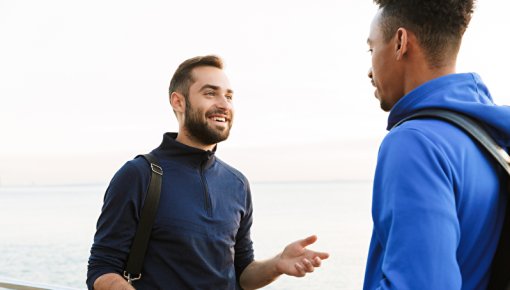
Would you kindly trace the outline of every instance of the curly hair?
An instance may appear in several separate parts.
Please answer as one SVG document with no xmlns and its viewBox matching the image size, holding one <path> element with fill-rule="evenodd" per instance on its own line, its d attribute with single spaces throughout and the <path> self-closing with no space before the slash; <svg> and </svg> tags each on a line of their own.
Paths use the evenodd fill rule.
<svg viewBox="0 0 510 290">
<path fill-rule="evenodd" d="M 197 67 L 204 66 L 210 66 L 218 68 L 223 70 L 223 60 L 219 57 L 215 55 L 207 55 L 205 56 L 199 56 L 191 58 L 185 61 L 179 65 L 174 74 L 171 80 L 169 87 L 169 94 L 172 94 L 172 92 L 178 92 L 184 95 L 186 99 L 188 98 L 189 88 L 194 82 L 192 75 L 192 70 Z"/>
<path fill-rule="evenodd" d="M 444 65 L 448 58 L 452 56 L 452 52 L 458 52 L 462 37 L 471 19 L 474 7 L 475 0 L 373 0 L 382 10 L 382 20 L 381 24 L 383 35 L 387 43 L 395 34 L 399 27 L 406 28 L 415 34 L 419 43 L 424 49 L 430 65 L 436 67 L 440 67 Z"/>
</svg>

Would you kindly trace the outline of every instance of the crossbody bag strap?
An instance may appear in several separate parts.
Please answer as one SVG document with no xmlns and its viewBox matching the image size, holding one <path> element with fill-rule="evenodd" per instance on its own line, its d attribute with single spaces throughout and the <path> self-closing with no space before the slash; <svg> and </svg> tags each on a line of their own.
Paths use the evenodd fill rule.
<svg viewBox="0 0 510 290">
<path fill-rule="evenodd" d="M 476 121 L 465 115 L 446 110 L 438 109 L 426 109 L 418 112 L 398 122 L 394 127 L 398 126 L 404 122 L 411 119 L 422 118 L 436 118 L 444 120 L 456 125 L 462 129 L 487 150 L 502 167 L 508 175 L 506 179 L 506 185 L 508 189 L 507 193 L 510 193 L 510 158 L 507 152 L 501 148 L 489 134 Z M 510 290 L 510 280 L 509 276 L 510 266 L 510 205 L 510 197 L 507 197 L 507 208 L 501 234 L 496 252 L 491 267 L 491 274 L 487 289 L 490 290 Z"/>
<path fill-rule="evenodd" d="M 142 207 L 140 218 L 129 254 L 127 262 L 126 268 L 123 274 L 124 276 L 130 284 L 134 281 L 140 279 L 142 267 L 153 224 L 156 216 L 159 203 L 163 172 L 162 168 L 155 156 L 149 153 L 141 156 L 149 162 L 151 170 L 151 176 L 149 185 L 143 208 Z"/>
</svg>

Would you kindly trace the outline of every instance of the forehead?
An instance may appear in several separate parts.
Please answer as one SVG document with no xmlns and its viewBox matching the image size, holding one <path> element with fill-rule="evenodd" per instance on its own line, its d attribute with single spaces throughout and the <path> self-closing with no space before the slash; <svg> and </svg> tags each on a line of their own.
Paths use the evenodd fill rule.
<svg viewBox="0 0 510 290">
<path fill-rule="evenodd" d="M 373 42 L 380 40 L 382 37 L 382 26 L 381 28 L 382 20 L 382 11 L 383 10 L 379 9 L 376 14 L 375 14 L 371 23 L 370 28 L 369 36 L 367 40 L 368 44 L 370 44 Z"/>
<path fill-rule="evenodd" d="M 192 69 L 192 76 L 194 81 L 190 88 L 200 89 L 204 85 L 211 85 L 216 86 L 222 89 L 229 90 L 231 89 L 230 83 L 228 78 L 222 69 L 210 66 L 202 66 Z"/>
</svg>

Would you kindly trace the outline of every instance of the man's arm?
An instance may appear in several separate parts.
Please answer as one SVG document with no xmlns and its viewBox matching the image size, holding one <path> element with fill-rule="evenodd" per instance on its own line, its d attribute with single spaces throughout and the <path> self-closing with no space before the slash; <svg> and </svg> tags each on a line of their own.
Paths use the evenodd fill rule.
<svg viewBox="0 0 510 290">
<path fill-rule="evenodd" d="M 374 187 L 373 208 L 374 229 L 381 243 L 384 257 L 381 261 L 381 275 L 375 289 L 461 289 L 462 279 L 457 258 L 457 250 L 460 240 L 460 228 L 456 207 L 456 198 L 454 194 L 449 160 L 437 142 L 416 129 L 399 127 L 384 140 L 380 150 Z M 411 148 L 406 151 L 401 148 Z"/>
<path fill-rule="evenodd" d="M 144 161 L 134 160 L 125 164 L 115 175 L 107 189 L 101 214 L 98 220 L 90 257 L 89 256 L 87 279 L 87 286 L 89 290 L 93 289 L 97 286 L 95 282 L 99 277 L 106 275 L 115 275 L 123 280 L 120 274 L 125 269 L 125 265 L 136 230 L 138 221 L 138 215 L 150 176 L 150 172 Z M 147 172 L 142 172 L 139 167 L 144 170 L 143 164 L 147 168 Z"/>
<path fill-rule="evenodd" d="M 306 249 L 307 246 L 313 243 L 317 240 L 317 236 L 312 236 L 299 240 L 286 246 L 283 252 L 270 259 L 263 261 L 254 261 L 245 268 L 240 277 L 240 285 L 244 290 L 257 289 L 266 286 L 272 282 L 282 274 L 299 277 L 302 277 L 309 273 L 313 272 L 315 268 L 320 266 L 322 260 L 329 257 L 329 253 L 317 252 Z"/>
<path fill-rule="evenodd" d="M 118 274 L 114 273 L 110 273 L 102 275 L 95 280 L 94 285 L 94 290 L 134 290 L 135 288 L 128 283 L 125 279 Z"/>
</svg>

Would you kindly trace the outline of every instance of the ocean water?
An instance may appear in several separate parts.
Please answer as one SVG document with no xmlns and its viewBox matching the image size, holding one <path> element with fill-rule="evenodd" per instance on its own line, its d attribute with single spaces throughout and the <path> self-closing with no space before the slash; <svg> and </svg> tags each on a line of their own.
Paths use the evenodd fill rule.
<svg viewBox="0 0 510 290">
<path fill-rule="evenodd" d="M 263 289 L 284 290 L 317 289 L 361 289 L 371 229 L 370 205 L 371 201 L 371 182 L 317 182 L 311 183 L 299 182 L 297 183 L 252 183 L 252 190 L 254 206 L 254 224 L 252 230 L 256 259 L 270 258 L 279 252 L 289 243 L 312 234 L 318 235 L 319 240 L 309 248 L 331 253 L 331 257 L 323 262 L 322 267 L 302 278 L 289 277 L 283 276 Z M 95 228 L 95 224 L 100 212 L 105 186 L 79 186 L 74 187 L 44 187 L 0 188 L 0 276 L 27 281 L 52 284 L 85 289 L 86 267 Z"/>
</svg>

